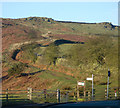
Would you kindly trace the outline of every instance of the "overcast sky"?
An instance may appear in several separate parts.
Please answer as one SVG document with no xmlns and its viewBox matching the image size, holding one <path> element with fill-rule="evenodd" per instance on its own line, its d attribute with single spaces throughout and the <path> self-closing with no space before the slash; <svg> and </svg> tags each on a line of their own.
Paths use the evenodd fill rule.
<svg viewBox="0 0 120 108">
<path fill-rule="evenodd" d="M 118 25 L 118 2 L 3 2 L 2 5 L 2 16 L 0 17 L 7 18 L 21 18 L 33 16 L 41 17 L 45 17 L 52 18 L 55 20 L 69 21 L 82 22 L 88 22 L 92 23 L 97 22 L 112 22 L 112 24 L 117 25 Z"/>
</svg>

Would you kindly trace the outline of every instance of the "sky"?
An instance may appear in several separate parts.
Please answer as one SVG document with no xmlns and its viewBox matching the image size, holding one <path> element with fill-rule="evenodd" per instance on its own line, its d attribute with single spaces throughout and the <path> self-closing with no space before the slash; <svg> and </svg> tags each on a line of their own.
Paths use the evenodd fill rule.
<svg viewBox="0 0 120 108">
<path fill-rule="evenodd" d="M 5 18 L 19 18 L 32 17 L 36 16 L 37 17 L 45 17 L 52 18 L 55 20 L 66 21 L 83 22 L 93 23 L 106 22 L 110 22 L 115 25 L 118 25 L 118 2 L 2 2 L 2 13 L 0 17 Z"/>
</svg>

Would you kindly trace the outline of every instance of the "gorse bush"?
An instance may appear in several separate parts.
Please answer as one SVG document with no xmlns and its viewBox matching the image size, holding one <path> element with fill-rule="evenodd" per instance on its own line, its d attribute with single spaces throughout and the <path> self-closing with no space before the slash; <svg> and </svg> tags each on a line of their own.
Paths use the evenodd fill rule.
<svg viewBox="0 0 120 108">
<path fill-rule="evenodd" d="M 44 52 L 44 57 L 46 61 L 49 65 L 54 64 L 54 66 L 59 55 L 59 48 L 53 43 L 49 45 Z"/>
<path fill-rule="evenodd" d="M 20 75 L 20 74 L 25 68 L 26 66 L 27 68 L 27 64 L 21 63 L 22 62 L 14 64 L 13 64 L 11 68 L 8 70 L 8 74 L 9 76 L 16 75 Z"/>
<path fill-rule="evenodd" d="M 79 66 L 81 64 L 87 63 L 88 61 L 88 59 L 87 59 L 89 55 L 88 52 L 88 51 L 85 46 L 80 44 L 75 44 L 77 45 L 73 45 L 71 49 L 68 51 L 67 58 L 70 64 L 70 65 Z"/>
<path fill-rule="evenodd" d="M 110 37 L 104 36 L 100 37 L 98 37 L 89 41 L 87 44 L 88 49 L 89 47 L 89 52 L 92 59 L 96 62 L 101 65 L 105 64 L 107 61 L 105 61 L 106 58 L 109 53 L 112 53 L 112 51 L 114 44 L 113 46 L 113 41 Z"/>
<path fill-rule="evenodd" d="M 25 54 L 24 53 L 25 57 L 23 58 L 31 60 L 32 64 L 33 62 L 34 64 L 37 59 L 37 56 L 32 49 L 28 49 L 24 52 Z"/>
<path fill-rule="evenodd" d="M 92 63 L 96 63 L 100 65 L 104 65 L 106 63 L 110 61 L 106 61 L 109 54 L 114 52 L 111 51 L 115 48 L 115 47 L 113 43 L 113 41 L 110 37 L 106 37 L 102 36 L 104 37 L 98 37 L 94 39 L 89 40 L 89 41 L 82 45 L 80 44 L 73 45 L 73 46 L 69 51 L 67 55 L 67 57 L 68 61 L 72 64 L 70 65 L 78 66 L 82 64 L 86 65 L 87 64 Z"/>
<path fill-rule="evenodd" d="M 30 49 L 33 49 L 40 46 L 38 44 L 34 42 L 34 43 L 29 44 L 25 45 L 22 46 L 21 49 L 23 51 Z"/>
<path fill-rule="evenodd" d="M 21 47 L 21 50 L 25 52 L 24 53 L 23 57 L 26 59 L 32 60 L 31 61 L 31 63 L 32 61 L 34 64 L 37 59 L 37 55 L 35 54 L 33 49 L 37 48 L 38 46 L 39 48 L 39 45 L 35 43 L 32 43 Z"/>
</svg>

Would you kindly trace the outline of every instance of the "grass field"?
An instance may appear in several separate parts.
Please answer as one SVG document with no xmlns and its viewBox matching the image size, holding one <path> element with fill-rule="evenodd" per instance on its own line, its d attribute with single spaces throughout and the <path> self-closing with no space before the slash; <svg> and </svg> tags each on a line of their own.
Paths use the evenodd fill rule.
<svg viewBox="0 0 120 108">
<path fill-rule="evenodd" d="M 63 73 L 51 71 L 46 71 L 42 73 L 38 76 L 38 77 L 43 81 L 47 79 L 49 84 L 50 79 L 51 80 L 52 80 L 54 81 L 50 84 L 47 85 L 51 85 L 52 88 L 50 89 L 54 89 L 53 90 L 57 88 L 59 89 L 63 89 L 61 88 L 65 86 L 68 87 L 70 84 L 70 87 L 71 89 L 75 87 L 76 83 L 76 79 L 71 76 L 69 76 Z"/>
</svg>

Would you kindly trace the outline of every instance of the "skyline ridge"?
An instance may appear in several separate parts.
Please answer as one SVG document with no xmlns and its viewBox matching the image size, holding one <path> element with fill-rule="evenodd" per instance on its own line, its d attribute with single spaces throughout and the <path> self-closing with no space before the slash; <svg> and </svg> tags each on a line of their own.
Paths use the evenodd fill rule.
<svg viewBox="0 0 120 108">
<path fill-rule="evenodd" d="M 66 23 L 73 23 L 86 24 L 97 24 L 106 23 L 111 24 L 115 26 L 120 26 L 112 23 L 114 22 L 105 21 L 101 22 L 89 22 L 83 21 L 79 21 L 65 20 L 57 20 L 53 18 L 47 17 L 42 17 L 34 16 L 30 16 L 30 17 L 16 18 L 1 18 L 4 19 L 14 19 L 12 20 L 17 19 L 15 20 L 19 19 L 32 18 L 41 18 L 52 19 L 54 21 Z"/>
</svg>

